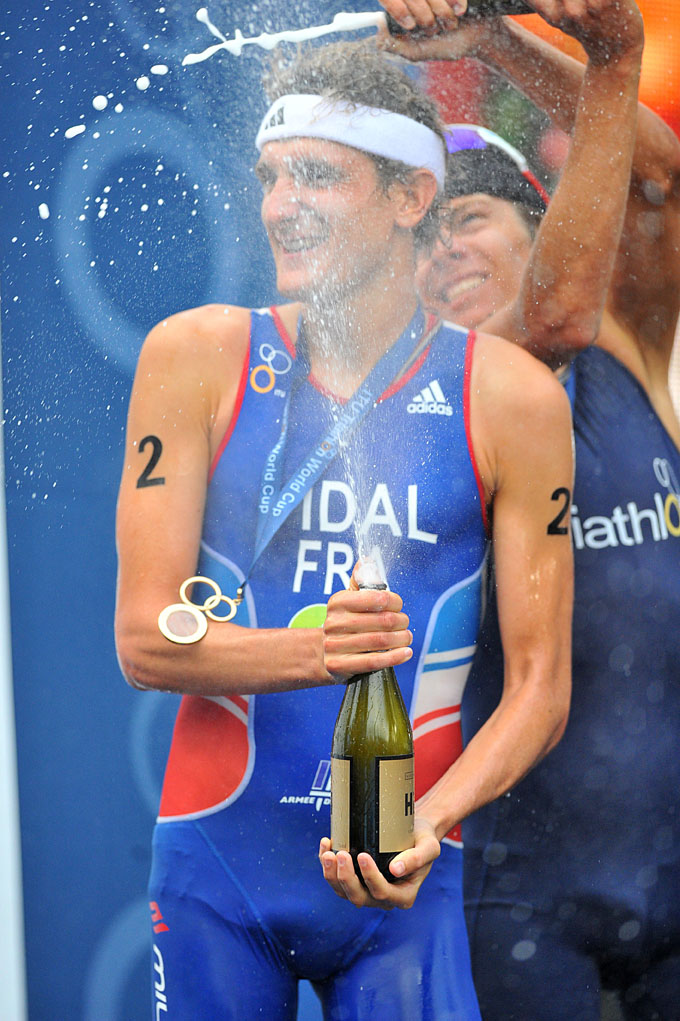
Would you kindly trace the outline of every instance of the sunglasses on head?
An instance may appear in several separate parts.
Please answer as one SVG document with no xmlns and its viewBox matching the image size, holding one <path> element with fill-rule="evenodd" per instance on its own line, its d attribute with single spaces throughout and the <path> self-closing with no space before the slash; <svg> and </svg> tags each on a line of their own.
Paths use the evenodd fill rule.
<svg viewBox="0 0 680 1021">
<path fill-rule="evenodd" d="M 470 124 L 459 123 L 446 125 L 445 132 L 447 151 L 452 154 L 466 150 L 482 150 L 492 147 L 500 150 L 511 159 L 525 179 L 532 185 L 546 205 L 549 203 L 549 196 L 546 190 L 530 169 L 524 156 L 512 145 L 496 133 L 482 126 Z"/>
</svg>

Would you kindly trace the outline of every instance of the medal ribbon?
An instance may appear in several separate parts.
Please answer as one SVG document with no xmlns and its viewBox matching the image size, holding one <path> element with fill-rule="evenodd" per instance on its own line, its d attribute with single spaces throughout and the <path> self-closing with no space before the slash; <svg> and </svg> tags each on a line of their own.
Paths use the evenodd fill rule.
<svg viewBox="0 0 680 1021">
<path fill-rule="evenodd" d="M 241 603 L 248 579 L 257 561 L 289 516 L 302 502 L 307 493 L 323 474 L 337 455 L 340 446 L 372 409 L 390 384 L 402 375 L 434 338 L 441 325 L 439 320 L 428 323 L 420 305 L 403 333 L 381 358 L 343 407 L 337 419 L 303 459 L 287 481 L 282 484 L 283 463 L 288 432 L 291 401 L 296 388 L 310 373 L 303 330 L 299 330 L 295 368 L 291 376 L 283 414 L 281 432 L 278 440 L 266 458 L 260 485 L 260 500 L 253 559 L 243 581 L 237 590 L 236 601 Z M 414 348 L 414 343 L 420 335 L 420 340 Z"/>
</svg>

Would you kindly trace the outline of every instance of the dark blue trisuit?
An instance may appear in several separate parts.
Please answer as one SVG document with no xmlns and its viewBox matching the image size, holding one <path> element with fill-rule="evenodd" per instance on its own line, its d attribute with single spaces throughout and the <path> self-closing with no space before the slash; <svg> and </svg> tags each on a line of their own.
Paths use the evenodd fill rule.
<svg viewBox="0 0 680 1021">
<path fill-rule="evenodd" d="M 317 857 L 320 838 L 329 833 L 329 762 L 333 727 L 344 690 L 342 685 L 254 696 L 184 697 L 178 713 L 155 833 L 150 891 L 153 923 L 154 1016 L 185 1021 L 285 1021 L 296 1017 L 298 979 L 310 979 L 323 1002 L 325 1017 L 334 1021 L 479 1021 L 463 916 L 460 835 L 451 833 L 410 911 L 359 910 L 336 895 L 324 880 Z M 330 593 L 348 584 L 360 535 L 368 548 L 379 545 L 390 586 L 402 595 L 414 635 L 414 657 L 397 673 L 414 725 L 417 797 L 444 772 L 460 752 L 460 702 L 478 634 L 487 534 L 477 472 L 469 444 L 468 387 L 474 337 L 443 325 L 396 385 L 390 386 L 347 442 L 346 454 L 335 459 L 282 526 L 255 565 L 235 622 L 255 627 L 320 626 Z M 273 309 L 252 313 L 250 349 L 243 371 L 237 409 L 214 465 L 207 498 L 199 569 L 231 596 L 251 564 L 259 504 L 268 497 L 266 460 L 278 440 L 296 349 Z M 305 466 L 340 405 L 310 377 L 292 389 L 283 476 L 305 480 Z M 415 344 L 430 328 L 420 311 L 409 328 Z"/>
<path fill-rule="evenodd" d="M 597 1021 L 600 1016 L 600 985 L 620 989 L 626 1019 L 680 1020 L 680 455 L 641 387 L 619 361 L 595 347 L 577 357 L 569 384 L 574 400 L 576 472 L 572 525 L 575 556 L 575 610 L 573 636 L 573 696 L 569 724 L 561 743 L 509 794 L 476 813 L 464 823 L 466 907 L 475 980 L 484 1021 Z M 494 605 L 485 621 L 463 707 L 465 738 L 469 739 L 497 703 L 502 683 L 502 657 Z"/>
</svg>

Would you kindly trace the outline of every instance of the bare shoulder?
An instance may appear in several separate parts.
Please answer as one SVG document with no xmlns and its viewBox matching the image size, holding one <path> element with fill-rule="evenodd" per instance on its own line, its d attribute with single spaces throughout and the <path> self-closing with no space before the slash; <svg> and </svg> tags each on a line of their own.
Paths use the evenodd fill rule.
<svg viewBox="0 0 680 1021">
<path fill-rule="evenodd" d="M 539 414 L 543 408 L 549 414 L 552 408 L 558 416 L 568 410 L 569 402 L 563 387 L 554 374 L 546 365 L 518 345 L 491 334 L 481 333 L 477 335 L 472 368 L 472 390 L 487 415 L 496 411 L 501 414 Z"/>
<path fill-rule="evenodd" d="M 130 404 L 129 422 L 133 432 L 159 432 L 162 425 L 166 431 L 170 423 L 182 424 L 182 435 L 187 436 L 191 424 L 196 433 L 208 438 L 211 457 L 221 441 L 237 407 L 239 389 L 249 352 L 252 311 L 233 305 L 210 304 L 173 314 L 161 321 L 149 332 L 140 353 Z M 297 319 L 297 308 L 291 305 L 278 310 L 285 329 Z"/>
<path fill-rule="evenodd" d="M 140 365 L 148 371 L 153 366 L 160 368 L 164 367 L 174 371 L 184 367 L 192 372 L 209 370 L 211 363 L 229 361 L 240 364 L 247 349 L 250 324 L 250 310 L 236 306 L 211 304 L 175 313 L 160 321 L 149 333 L 144 343 L 140 358 Z"/>
<path fill-rule="evenodd" d="M 494 335 L 479 334 L 475 345 L 470 386 L 470 414 L 472 443 L 487 499 L 493 499 L 510 472 L 515 473 L 517 468 L 530 475 L 544 471 L 546 457 L 555 464 L 564 464 L 566 479 L 570 469 L 571 447 L 571 412 L 568 398 L 563 387 L 548 367 L 519 346 Z"/>
<path fill-rule="evenodd" d="M 244 362 L 248 352 L 250 311 L 239 306 L 207 305 L 173 314 L 160 322 L 148 333 L 139 357 L 129 408 L 128 431 L 131 440 L 147 433 L 161 437 L 168 450 L 168 435 L 182 435 L 185 441 L 194 436 L 207 441 L 206 450 L 211 457 L 233 413 Z"/>
<path fill-rule="evenodd" d="M 173 314 L 160 321 L 148 334 L 142 349 L 140 361 L 143 365 L 169 366 L 174 370 L 184 364 L 191 375 L 213 369 L 223 378 L 230 375 L 230 369 L 239 374 L 249 346 L 252 310 L 243 307 L 215 303 L 196 307 Z M 293 338 L 301 305 L 295 303 L 277 307 L 279 321 Z"/>
</svg>

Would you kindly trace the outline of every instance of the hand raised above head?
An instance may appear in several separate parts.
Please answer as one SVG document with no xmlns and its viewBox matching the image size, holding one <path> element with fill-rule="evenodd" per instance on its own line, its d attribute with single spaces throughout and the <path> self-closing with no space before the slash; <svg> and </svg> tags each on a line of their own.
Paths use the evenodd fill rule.
<svg viewBox="0 0 680 1021">
<path fill-rule="evenodd" d="M 466 10 L 467 0 L 455 3 L 451 0 L 379 0 L 386 12 L 404 32 L 400 33 L 383 28 L 378 31 L 376 42 L 381 49 L 398 54 L 406 59 L 416 62 L 429 60 L 454 59 L 471 54 L 480 38 L 489 29 L 489 23 L 477 19 L 459 22 L 459 18 Z"/>
<path fill-rule="evenodd" d="M 604 63 L 625 53 L 638 51 L 644 43 L 644 26 L 636 0 L 531 0 L 532 7 L 550 24 L 577 39 L 582 44 L 591 61 Z"/>
<path fill-rule="evenodd" d="M 379 47 L 415 62 L 429 60 L 455 60 L 465 57 L 477 57 L 487 40 L 491 39 L 497 31 L 503 15 L 532 14 L 534 5 L 523 0 L 380 0 L 388 15 L 387 27 L 378 30 L 376 42 Z"/>
<path fill-rule="evenodd" d="M 388 15 L 396 21 L 400 27 L 406 31 L 421 30 L 435 30 L 451 22 L 455 23 L 458 17 L 464 14 L 467 8 L 467 0 L 380 0 Z"/>
</svg>

